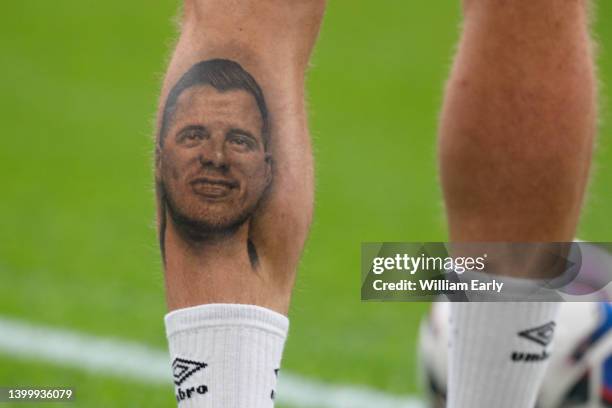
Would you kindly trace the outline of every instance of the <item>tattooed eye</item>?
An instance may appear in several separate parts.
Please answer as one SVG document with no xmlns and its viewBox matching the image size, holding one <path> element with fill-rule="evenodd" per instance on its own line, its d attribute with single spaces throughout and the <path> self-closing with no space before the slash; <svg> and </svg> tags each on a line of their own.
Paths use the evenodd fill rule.
<svg viewBox="0 0 612 408">
<path fill-rule="evenodd" d="M 189 127 L 182 130 L 178 133 L 177 138 L 177 143 L 185 145 L 194 145 L 207 137 L 207 133 L 205 129 L 199 126 L 197 127 Z"/>
<path fill-rule="evenodd" d="M 231 133 L 228 138 L 229 143 L 234 146 L 238 149 L 243 150 L 253 150 L 257 148 L 257 143 L 253 137 L 249 135 L 238 133 Z"/>
</svg>

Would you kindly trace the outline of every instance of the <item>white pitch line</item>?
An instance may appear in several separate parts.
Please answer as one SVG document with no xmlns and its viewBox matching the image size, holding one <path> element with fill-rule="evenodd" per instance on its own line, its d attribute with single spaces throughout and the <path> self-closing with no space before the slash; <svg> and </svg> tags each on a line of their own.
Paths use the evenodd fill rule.
<svg viewBox="0 0 612 408">
<path fill-rule="evenodd" d="M 27 323 L 0 317 L 0 352 L 11 357 L 50 362 L 60 366 L 70 367 L 100 374 L 157 384 L 171 385 L 171 373 L 168 353 L 136 343 L 109 338 L 101 338 L 70 331 L 38 326 Z M 423 404 L 416 398 L 408 396 L 396 396 L 364 387 L 332 385 L 309 379 L 293 374 L 280 371 L 277 400 L 280 404 L 284 404 L 297 408 L 423 408 Z"/>
</svg>

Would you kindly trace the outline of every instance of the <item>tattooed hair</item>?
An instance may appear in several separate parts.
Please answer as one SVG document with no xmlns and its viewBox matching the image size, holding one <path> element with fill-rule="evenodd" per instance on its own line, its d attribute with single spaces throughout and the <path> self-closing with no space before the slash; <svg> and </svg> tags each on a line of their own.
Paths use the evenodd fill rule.
<svg viewBox="0 0 612 408">
<path fill-rule="evenodd" d="M 183 91 L 194 86 L 209 85 L 221 92 L 232 90 L 243 90 L 249 93 L 254 97 L 260 112 L 262 120 L 262 136 L 264 147 L 267 151 L 269 139 L 269 121 L 267 108 L 262 90 L 252 76 L 237 63 L 233 61 L 224 59 L 213 59 L 199 62 L 193 66 L 182 76 L 169 93 L 162 116 L 160 128 L 159 145 L 163 147 L 166 134 L 176 111 L 178 100 Z"/>
</svg>

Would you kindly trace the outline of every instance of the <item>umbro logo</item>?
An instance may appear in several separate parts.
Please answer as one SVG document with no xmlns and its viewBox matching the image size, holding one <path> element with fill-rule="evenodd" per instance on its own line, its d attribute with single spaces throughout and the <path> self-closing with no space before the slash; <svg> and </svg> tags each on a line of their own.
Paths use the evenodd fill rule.
<svg viewBox="0 0 612 408">
<path fill-rule="evenodd" d="M 514 362 L 536 362 L 543 361 L 549 358 L 550 354 L 544 350 L 539 354 L 535 353 L 513 352 L 511 357 Z"/>
<path fill-rule="evenodd" d="M 270 396 L 273 401 L 274 399 L 276 394 L 274 388 L 271 392 L 271 396 Z M 278 369 L 274 369 L 274 374 L 276 378 L 278 378 L 278 374 L 280 370 L 280 368 Z"/>
<path fill-rule="evenodd" d="M 556 324 L 552 321 L 543 325 L 530 329 L 519 332 L 518 335 L 541 345 L 546 346 L 551 342 L 553 337 L 554 331 Z"/>
<path fill-rule="evenodd" d="M 207 365 L 206 363 L 190 360 L 179 358 L 175 358 L 172 364 L 173 375 L 174 379 L 174 383 L 178 386 L 182 384 L 186 380 L 193 374 L 201 369 L 205 368 Z"/>
</svg>

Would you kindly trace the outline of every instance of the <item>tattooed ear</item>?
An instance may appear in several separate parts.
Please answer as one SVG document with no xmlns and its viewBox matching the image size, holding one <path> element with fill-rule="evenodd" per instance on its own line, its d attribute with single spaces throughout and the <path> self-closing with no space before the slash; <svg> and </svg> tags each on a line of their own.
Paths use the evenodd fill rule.
<svg viewBox="0 0 612 408">
<path fill-rule="evenodd" d="M 272 157 L 270 153 L 266 153 L 265 155 L 266 169 L 266 187 L 267 187 L 271 184 L 273 176 L 273 161 Z"/>
</svg>

